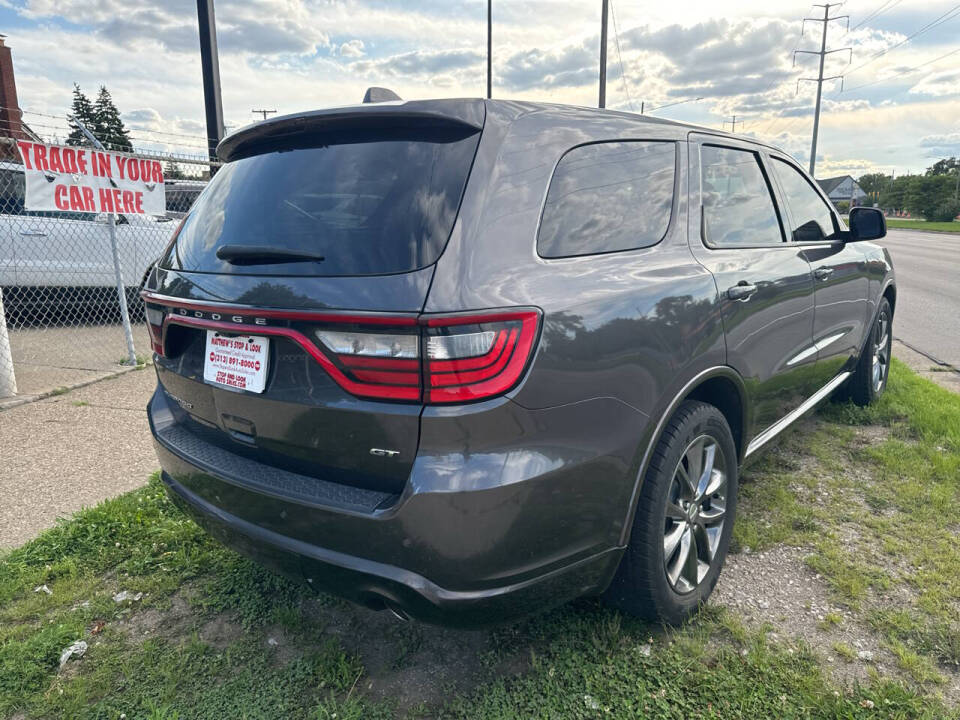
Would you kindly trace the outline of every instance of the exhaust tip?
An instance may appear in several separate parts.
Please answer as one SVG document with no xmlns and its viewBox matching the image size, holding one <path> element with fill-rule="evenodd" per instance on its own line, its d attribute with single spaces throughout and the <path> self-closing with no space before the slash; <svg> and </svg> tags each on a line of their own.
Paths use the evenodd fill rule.
<svg viewBox="0 0 960 720">
<path fill-rule="evenodd" d="M 386 609 L 398 620 L 401 622 L 408 622 L 411 620 L 410 615 L 390 601 L 386 601 L 385 604 Z"/>
</svg>

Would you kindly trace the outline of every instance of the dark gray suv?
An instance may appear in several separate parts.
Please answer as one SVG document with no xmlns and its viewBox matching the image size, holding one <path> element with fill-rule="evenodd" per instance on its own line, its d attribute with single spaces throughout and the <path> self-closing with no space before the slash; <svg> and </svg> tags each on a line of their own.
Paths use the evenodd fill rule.
<svg viewBox="0 0 960 720">
<path fill-rule="evenodd" d="M 288 576 L 366 605 L 431 622 L 470 626 L 514 618 L 584 595 L 601 595 L 627 612 L 666 622 L 682 621 L 708 597 L 721 571 L 735 517 L 739 468 L 759 449 L 832 392 L 868 404 L 884 390 L 896 293 L 889 255 L 868 240 L 885 235 L 885 221 L 877 210 L 854 209 L 848 229 L 808 174 L 778 149 L 730 135 L 631 114 L 524 102 L 447 100 L 372 104 L 274 118 L 229 135 L 217 151 L 225 162 L 179 228 L 143 291 L 159 383 L 148 409 L 165 482 L 173 499 L 217 538 Z"/>
</svg>

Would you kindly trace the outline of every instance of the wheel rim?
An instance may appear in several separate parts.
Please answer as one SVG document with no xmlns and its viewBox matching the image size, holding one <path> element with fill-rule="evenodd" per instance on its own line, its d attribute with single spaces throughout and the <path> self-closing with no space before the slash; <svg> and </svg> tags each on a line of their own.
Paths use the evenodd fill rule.
<svg viewBox="0 0 960 720">
<path fill-rule="evenodd" d="M 727 493 L 727 474 L 725 457 L 717 441 L 709 435 L 701 435 L 692 441 L 684 451 L 676 468 L 667 497 L 663 541 L 664 566 L 668 582 L 674 591 L 683 595 L 694 591 L 704 579 L 714 564 L 726 519 Z"/>
<path fill-rule="evenodd" d="M 884 310 L 878 317 L 874 335 L 875 341 L 873 348 L 872 375 L 873 390 L 880 393 L 886 379 L 889 368 L 891 339 L 890 334 L 890 323 L 888 314 Z"/>
</svg>

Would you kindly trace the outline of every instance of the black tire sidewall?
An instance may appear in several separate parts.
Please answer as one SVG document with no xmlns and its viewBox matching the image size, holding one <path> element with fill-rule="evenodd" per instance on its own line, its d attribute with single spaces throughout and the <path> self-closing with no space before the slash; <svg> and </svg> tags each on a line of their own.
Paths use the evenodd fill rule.
<svg viewBox="0 0 960 720">
<path fill-rule="evenodd" d="M 737 451 L 729 426 L 721 412 L 711 405 L 697 401 L 685 401 L 677 410 L 659 440 L 642 486 L 630 541 L 623 560 L 631 566 L 617 574 L 621 583 L 616 595 L 621 599 L 616 604 L 634 614 L 672 624 L 678 624 L 690 617 L 709 597 L 718 580 L 729 546 L 737 509 L 738 472 Z M 708 435 L 718 443 L 723 453 L 727 478 L 727 516 L 715 558 L 707 575 L 697 588 L 686 594 L 676 593 L 667 580 L 662 547 L 667 498 L 677 465 L 689 444 L 700 435 Z"/>
</svg>

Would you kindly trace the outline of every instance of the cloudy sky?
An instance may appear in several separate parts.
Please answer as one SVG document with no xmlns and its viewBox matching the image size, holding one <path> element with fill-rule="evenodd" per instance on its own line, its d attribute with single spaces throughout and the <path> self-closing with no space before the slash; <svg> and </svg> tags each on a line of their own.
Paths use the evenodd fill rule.
<svg viewBox="0 0 960 720">
<path fill-rule="evenodd" d="M 225 121 L 234 128 L 254 122 L 253 108 L 277 109 L 280 113 L 358 102 L 369 85 L 387 85 L 405 98 L 478 96 L 485 92 L 486 1 L 482 0 L 216 0 Z M 793 0 L 686 0 L 678 3 L 611 0 L 617 32 L 610 23 L 608 106 L 637 111 L 693 98 L 703 99 L 653 111 L 660 116 L 717 128 L 736 113 L 739 130 L 777 143 L 805 162 L 808 158 L 815 84 L 796 80 L 816 75 L 816 57 L 801 54 L 793 67 L 793 49 L 819 49 L 820 24 L 808 22 L 801 36 L 801 19 L 823 11 Z M 24 116 L 44 136 L 59 132 L 75 81 L 91 96 L 102 83 L 110 89 L 138 145 L 174 142 L 181 153 L 201 153 L 204 129 L 195 1 L 181 0 L 0 0 L 0 30 L 13 50 L 21 107 L 38 114 Z M 842 93 L 839 80 L 825 84 L 817 176 L 847 173 L 920 171 L 944 155 L 960 155 L 960 4 L 928 0 L 851 0 L 833 13 L 850 15 L 850 32 L 843 20 L 831 24 L 827 48 L 853 47 L 828 57 L 826 75 L 847 74 Z M 494 96 L 589 105 L 596 104 L 600 0 L 494 0 Z"/>
</svg>

